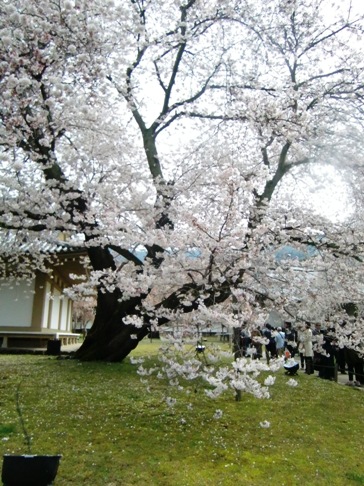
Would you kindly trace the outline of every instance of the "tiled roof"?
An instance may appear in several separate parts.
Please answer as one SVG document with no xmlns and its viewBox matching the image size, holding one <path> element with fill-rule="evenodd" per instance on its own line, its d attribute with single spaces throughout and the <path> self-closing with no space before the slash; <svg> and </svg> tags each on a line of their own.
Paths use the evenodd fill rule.
<svg viewBox="0 0 364 486">
<path fill-rule="evenodd" d="M 17 253 L 35 253 L 56 254 L 77 253 L 86 251 L 84 247 L 79 245 L 79 244 L 60 241 L 56 242 L 38 241 L 24 242 L 19 244 L 15 239 L 11 238 L 10 239 L 6 238 L 7 239 L 0 239 L 0 254 L 8 254 L 14 251 Z"/>
</svg>

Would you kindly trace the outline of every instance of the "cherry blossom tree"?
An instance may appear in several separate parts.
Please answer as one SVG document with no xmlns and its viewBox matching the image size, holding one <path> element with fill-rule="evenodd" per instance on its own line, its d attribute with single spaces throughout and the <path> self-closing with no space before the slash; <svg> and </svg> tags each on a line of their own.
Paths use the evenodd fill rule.
<svg viewBox="0 0 364 486">
<path fill-rule="evenodd" d="M 91 297 L 87 298 L 77 301 L 75 301 L 73 307 L 73 328 L 81 330 L 84 337 L 87 333 L 88 325 L 92 323 L 95 315 L 95 308 L 96 304 L 95 300 Z"/>
<path fill-rule="evenodd" d="M 1 191 L 0 224 L 2 241 L 7 243 L 2 255 L 4 272 L 9 271 L 9 258 L 21 274 L 31 278 L 34 269 L 45 267 L 42 242 L 56 242 L 62 234 L 70 246 L 85 247 L 92 270 L 90 280 L 76 286 L 71 292 L 97 292 L 97 305 L 94 323 L 76 357 L 83 360 L 123 360 L 151 328 L 180 321 L 187 314 L 200 322 L 225 322 L 231 326 L 240 326 L 240 320 L 262 320 L 273 307 L 296 317 L 327 314 L 337 302 L 362 301 L 360 281 L 362 230 L 360 219 L 334 224 L 295 204 L 294 195 L 288 199 L 286 188 L 298 183 L 314 167 L 330 163 L 355 190 L 362 167 L 362 144 L 355 136 L 362 127 L 363 65 L 360 53 L 364 12 L 355 10 L 349 1 L 335 3 L 319 0 L 221 2 L 200 0 L 107 2 L 95 0 L 40 2 L 33 0 L 0 1 L 1 55 Z M 288 259 L 278 262 L 274 251 L 287 243 L 306 252 L 308 244 L 316 250 L 307 260 Z M 25 240 L 32 248 L 31 259 L 25 259 L 20 249 Z"/>
</svg>

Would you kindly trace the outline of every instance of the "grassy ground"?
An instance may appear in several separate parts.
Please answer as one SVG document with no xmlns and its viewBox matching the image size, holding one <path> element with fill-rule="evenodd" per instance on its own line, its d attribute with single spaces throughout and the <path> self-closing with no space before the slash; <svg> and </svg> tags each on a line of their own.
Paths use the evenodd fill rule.
<svg viewBox="0 0 364 486">
<path fill-rule="evenodd" d="M 136 372 L 136 367 L 127 362 L 120 364 L 86 363 L 43 356 L 0 356 L 0 454 L 26 452 L 16 414 L 14 399 L 17 385 L 21 382 L 20 394 L 26 426 L 33 435 L 33 453 L 61 453 L 63 457 L 56 481 L 57 486 L 77 485 L 100 486 L 156 485 L 160 486 L 217 485 L 357 485 L 364 484 L 363 443 L 364 423 L 364 391 L 320 380 L 314 376 L 299 375 L 299 387 L 287 387 L 287 377 L 280 371 L 270 400 L 259 401 L 247 395 L 238 403 L 231 394 L 214 401 L 205 398 L 202 391 L 181 394 L 174 408 L 166 406 L 165 397 L 170 392 L 156 378 L 151 384 L 152 393 L 147 393 Z M 155 350 L 155 345 L 147 342 L 136 349 L 136 355 Z M 270 428 L 261 428 L 259 423 L 265 420 L 272 422 Z M 217 408 L 224 412 L 220 419 L 213 418 Z"/>
</svg>

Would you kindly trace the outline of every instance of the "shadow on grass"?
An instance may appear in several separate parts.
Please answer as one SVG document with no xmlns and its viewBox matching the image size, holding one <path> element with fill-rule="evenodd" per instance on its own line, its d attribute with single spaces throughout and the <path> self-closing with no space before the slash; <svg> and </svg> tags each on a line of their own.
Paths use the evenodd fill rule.
<svg viewBox="0 0 364 486">
<path fill-rule="evenodd" d="M 15 425 L 10 425 L 0 424 L 0 437 L 5 436 L 14 432 L 16 428 Z"/>
<path fill-rule="evenodd" d="M 348 473 L 347 472 L 346 476 L 348 480 L 356 482 L 358 484 L 363 484 L 364 486 L 364 475 L 359 474 L 352 472 Z"/>
</svg>

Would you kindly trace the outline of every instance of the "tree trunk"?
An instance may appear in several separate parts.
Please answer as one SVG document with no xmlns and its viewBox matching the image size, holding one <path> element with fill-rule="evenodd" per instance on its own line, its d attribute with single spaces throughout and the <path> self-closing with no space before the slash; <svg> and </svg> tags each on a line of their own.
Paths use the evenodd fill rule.
<svg viewBox="0 0 364 486">
<path fill-rule="evenodd" d="M 128 355 L 149 332 L 149 328 L 147 325 L 140 328 L 124 323 L 122 319 L 128 316 L 138 314 L 137 308 L 141 305 L 144 295 L 126 300 L 121 300 L 122 294 L 120 290 L 116 289 L 111 293 L 101 286 L 99 287 L 97 295 L 97 304 L 95 318 L 91 329 L 87 335 L 82 345 L 76 353 L 76 358 L 86 361 L 96 360 L 111 361 L 121 361 Z M 103 270 L 110 269 L 115 270 L 115 263 L 114 259 L 107 248 L 91 247 L 88 251 L 91 264 L 94 270 Z"/>
<path fill-rule="evenodd" d="M 112 293 L 103 293 L 99 290 L 98 294 L 96 314 L 94 322 L 92 327 L 81 346 L 77 352 L 75 357 L 84 361 L 94 361 L 99 360 L 112 362 L 121 361 L 128 355 L 149 332 L 149 328 L 145 326 L 138 328 L 132 325 L 126 324 L 121 320 L 128 315 L 136 314 L 136 308 L 140 302 L 140 298 L 130 299 L 126 302 L 119 303 L 118 299 L 120 295 L 118 291 Z"/>
</svg>

